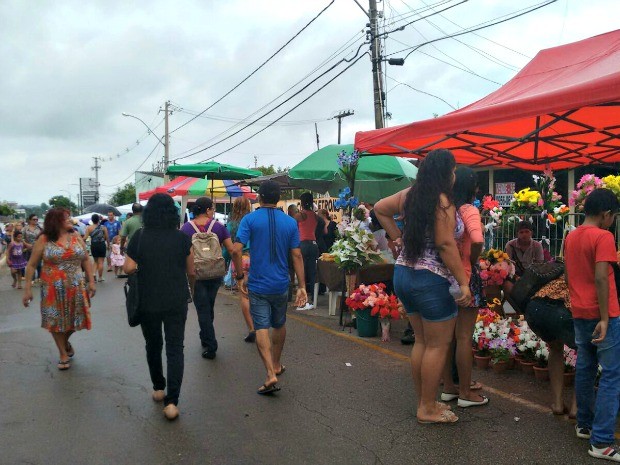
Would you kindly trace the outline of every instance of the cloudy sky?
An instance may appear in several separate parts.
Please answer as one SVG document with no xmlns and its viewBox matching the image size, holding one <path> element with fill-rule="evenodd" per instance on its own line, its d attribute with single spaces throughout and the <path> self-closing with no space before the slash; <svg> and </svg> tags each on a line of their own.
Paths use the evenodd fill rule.
<svg viewBox="0 0 620 465">
<path fill-rule="evenodd" d="M 166 100 L 172 101 L 170 159 L 180 163 L 195 163 L 214 156 L 217 161 L 244 166 L 262 165 L 291 166 L 316 149 L 315 121 L 322 146 L 337 142 L 337 122 L 331 118 L 341 110 L 354 109 L 355 115 L 342 120 L 342 143 L 352 142 L 356 131 L 374 128 L 371 63 L 367 55 L 345 72 L 349 60 L 368 51 L 364 29 L 368 19 L 354 0 L 337 0 L 279 54 L 231 94 L 180 129 L 173 131 L 213 104 L 275 52 L 325 7 L 331 0 L 191 0 L 79 1 L 3 0 L 0 28 L 3 32 L 0 48 L 2 102 L 0 109 L 0 198 L 30 205 L 45 202 L 55 194 L 77 197 L 79 177 L 93 177 L 93 157 L 101 157 L 101 199 L 106 200 L 118 187 L 132 181 L 134 170 L 148 170 L 163 157 L 163 147 L 156 139 L 164 134 L 163 113 L 159 111 Z M 542 9 L 483 30 L 423 46 L 408 56 L 403 67 L 386 66 L 387 109 L 394 125 L 430 118 L 474 102 L 506 82 L 540 50 L 617 29 L 616 0 L 558 0 Z M 544 0 L 513 2 L 499 0 L 385 0 L 377 2 L 382 11 L 381 30 L 391 31 L 406 24 L 404 30 L 390 33 L 384 43 L 385 56 L 405 57 L 412 46 L 513 15 Z M 279 108 L 229 139 L 221 140 L 281 103 Z M 139 117 L 155 131 L 150 135 L 139 120 L 122 116 L 122 111 Z M 233 147 L 282 116 L 281 120 L 246 142 Z M 324 84 L 324 88 L 306 102 L 300 103 Z M 286 100 L 309 83 L 309 88 Z M 335 64 L 334 69 L 311 83 Z M 366 9 L 368 0 L 358 0 Z M 215 143 L 201 153 L 190 155 Z"/>
</svg>

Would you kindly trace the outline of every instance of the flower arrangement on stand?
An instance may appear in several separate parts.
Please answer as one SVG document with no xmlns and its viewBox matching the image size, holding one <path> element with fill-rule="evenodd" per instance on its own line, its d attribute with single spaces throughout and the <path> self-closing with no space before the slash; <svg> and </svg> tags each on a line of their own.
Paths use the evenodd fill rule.
<svg viewBox="0 0 620 465">
<path fill-rule="evenodd" d="M 592 174 L 586 174 L 581 178 L 576 187 L 576 190 L 572 191 L 569 200 L 569 205 L 574 206 L 576 211 L 580 212 L 583 211 L 583 206 L 586 196 L 595 189 L 605 187 L 603 180 Z"/>
<path fill-rule="evenodd" d="M 482 214 L 488 214 L 496 225 L 500 225 L 504 210 L 500 205 L 499 202 L 489 195 L 483 197 L 482 204 Z"/>
<path fill-rule="evenodd" d="M 521 190 L 513 194 L 513 199 L 511 199 L 511 203 L 509 209 L 509 214 L 519 215 L 538 212 L 542 211 L 543 202 L 539 191 L 532 190 L 528 187 Z"/>
<path fill-rule="evenodd" d="M 509 258 L 508 254 L 498 249 L 490 249 L 481 254 L 479 260 L 479 264 L 481 271 L 480 276 L 485 286 L 501 286 L 507 278 L 514 276 L 515 270 L 515 266 Z"/>
<path fill-rule="evenodd" d="M 353 224 L 349 224 L 344 227 L 340 233 L 340 237 L 335 241 L 330 250 L 330 254 L 334 256 L 334 260 L 339 267 L 348 273 L 352 273 L 364 266 L 381 261 L 381 254 L 377 250 L 377 243 L 372 233 L 363 229 Z"/>
<path fill-rule="evenodd" d="M 401 315 L 399 302 L 396 296 L 385 292 L 386 286 L 383 282 L 375 284 L 367 285 L 362 284 L 353 291 L 346 300 L 347 306 L 356 312 L 368 310 L 371 317 L 377 317 L 381 319 L 382 333 L 382 342 L 390 341 L 390 319 L 400 319 Z M 358 321 L 358 334 L 360 329 Z"/>
</svg>

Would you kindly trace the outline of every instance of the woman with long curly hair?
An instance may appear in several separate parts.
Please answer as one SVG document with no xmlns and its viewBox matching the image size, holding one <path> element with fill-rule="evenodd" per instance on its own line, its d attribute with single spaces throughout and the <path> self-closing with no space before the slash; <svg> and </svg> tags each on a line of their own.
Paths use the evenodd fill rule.
<svg viewBox="0 0 620 465">
<path fill-rule="evenodd" d="M 454 157 L 449 150 L 433 150 L 421 161 L 414 186 L 378 202 L 375 206 L 376 215 L 388 234 L 402 249 L 395 265 L 394 284 L 396 293 L 403 304 L 416 335 L 416 342 L 412 351 L 411 363 L 414 386 L 418 396 L 417 418 L 420 423 L 454 423 L 459 419 L 447 405 L 436 401 L 440 378 L 454 334 L 458 305 L 467 305 L 471 298 L 468 279 L 462 264 L 457 244 L 463 233 L 463 223 L 456 210 L 452 195 L 456 167 Z M 404 229 L 402 235 L 394 220 L 394 216 L 404 216 Z"/>
<path fill-rule="evenodd" d="M 59 353 L 58 370 L 68 370 L 71 365 L 71 360 L 75 353 L 69 339 L 75 331 L 91 328 L 90 307 L 90 300 L 95 294 L 96 288 L 90 261 L 86 246 L 81 237 L 73 232 L 73 225 L 69 209 L 53 208 L 45 216 L 43 232 L 35 242 L 26 269 L 26 279 L 23 300 L 24 307 L 28 307 L 33 298 L 32 287 L 32 279 L 39 263 L 42 259 L 41 278 L 41 306 L 42 326 L 51 333 Z"/>
<path fill-rule="evenodd" d="M 230 234 L 232 242 L 235 242 L 238 228 L 242 218 L 251 211 L 251 204 L 248 198 L 242 197 L 235 198 L 230 216 L 226 226 Z M 243 339 L 247 342 L 251 343 L 255 342 L 256 336 L 250 311 L 250 305 L 248 296 L 241 293 L 239 295 L 241 310 L 246 324 L 248 328 L 249 334 Z M 249 243 L 243 249 L 243 269 L 246 273 L 245 278 L 246 284 L 248 279 L 250 255 L 249 254 Z"/>
<path fill-rule="evenodd" d="M 188 278 L 195 275 L 193 254 L 189 237 L 178 230 L 179 213 L 171 197 L 159 192 L 150 198 L 142 214 L 143 228 L 133 235 L 127 248 L 124 269 L 125 273 L 131 274 L 137 271 L 139 266 L 140 323 L 146 346 L 146 356 L 153 388 L 152 400 L 164 403 L 164 415 L 169 420 L 173 420 L 179 416 L 178 404 L 184 369 L 184 339 L 189 297 Z M 166 344 L 167 372 L 165 378 L 162 363 L 162 351 L 164 339 Z"/>
</svg>

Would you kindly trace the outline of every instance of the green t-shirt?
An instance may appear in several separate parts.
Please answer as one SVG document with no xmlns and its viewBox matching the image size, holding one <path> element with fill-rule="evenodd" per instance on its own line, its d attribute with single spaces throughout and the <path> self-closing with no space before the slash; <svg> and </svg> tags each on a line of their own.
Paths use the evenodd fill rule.
<svg viewBox="0 0 620 465">
<path fill-rule="evenodd" d="M 130 218 L 124 222 L 120 233 L 121 237 L 126 237 L 125 247 L 127 247 L 131 239 L 135 232 L 142 228 L 142 220 L 141 215 L 135 215 Z"/>
</svg>

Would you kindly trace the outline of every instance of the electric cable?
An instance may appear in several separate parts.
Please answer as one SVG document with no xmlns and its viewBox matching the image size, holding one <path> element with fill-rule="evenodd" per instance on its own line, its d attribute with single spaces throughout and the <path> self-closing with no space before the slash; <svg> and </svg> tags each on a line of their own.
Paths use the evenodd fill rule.
<svg viewBox="0 0 620 465">
<path fill-rule="evenodd" d="M 303 82 L 317 71 L 325 66 L 334 58 L 341 54 L 355 42 L 360 34 L 364 34 L 364 30 L 357 32 L 341 46 L 321 63 L 299 80 L 283 92 L 271 100 L 238 123 L 227 129 L 215 135 L 199 145 L 184 151 L 177 154 L 178 157 L 194 151 L 200 147 L 229 133 L 237 128 L 264 109 L 285 95 Z"/>
<path fill-rule="evenodd" d="M 398 80 L 391 77 L 387 77 L 398 84 L 389 90 L 388 89 L 388 93 L 395 89 L 398 85 L 402 85 L 410 88 L 415 91 L 435 98 L 442 101 L 443 102 L 449 106 L 454 110 L 458 109 L 452 105 L 444 99 L 438 96 L 428 92 L 415 88 L 412 86 L 406 83 L 398 81 Z"/>
<path fill-rule="evenodd" d="M 332 78 L 297 104 L 297 105 L 286 112 L 274 121 L 278 121 L 298 108 L 304 103 L 326 87 L 343 74 L 350 69 L 365 56 L 369 54 L 369 52 L 365 52 L 352 62 L 345 68 Z M 251 139 L 269 128 L 271 125 L 265 127 L 238 143 L 221 152 L 218 153 L 200 162 L 205 162 L 213 159 L 235 148 Z M 204 149 L 195 153 L 199 153 L 207 149 Z"/>
<path fill-rule="evenodd" d="M 171 134 L 184 127 L 201 115 L 210 109 L 229 95 L 254 75 L 294 40 L 317 19 L 330 7 L 334 4 L 335 0 L 331 0 L 331 2 L 324 8 L 291 38 L 266 60 L 256 68 L 246 77 L 208 107 L 197 115 L 182 124 L 170 132 Z"/>
<path fill-rule="evenodd" d="M 135 175 L 135 172 L 139 170 L 146 162 L 160 145 L 159 141 L 147 156 L 140 164 L 137 168 L 132 171 L 130 175 L 121 181 L 117 183 L 109 185 L 100 184 L 100 186 L 105 187 L 114 187 L 119 185 L 123 183 Z"/>
<path fill-rule="evenodd" d="M 198 151 L 179 157 L 174 158 L 172 161 L 188 158 L 189 157 L 213 147 L 233 137 L 273 112 L 308 88 L 308 87 L 343 63 L 347 62 L 348 63 L 352 61 L 359 53 L 362 47 L 363 46 L 369 44 L 366 42 L 362 42 L 353 57 L 349 59 L 344 58 L 342 59 L 315 78 L 299 90 L 273 108 L 252 121 L 233 133 L 228 135 L 222 139 Z M 274 124 L 272 123 L 265 127 L 266 128 Z M 360 55 L 364 57 L 364 54 Z M 279 121 L 280 117 L 276 122 Z"/>
<path fill-rule="evenodd" d="M 501 16 L 495 19 L 505 18 L 494 22 L 494 20 L 486 21 L 474 27 L 446 36 L 434 39 L 430 41 L 424 42 L 416 46 L 403 49 L 385 56 L 387 57 L 398 54 L 408 50 L 412 50 L 405 56 L 404 60 L 419 48 L 425 45 L 450 38 L 470 33 L 506 22 L 516 18 L 527 14 L 549 5 L 557 1 L 558 0 L 547 0 L 547 1 L 522 10 L 517 10 L 517 12 Z"/>
</svg>

